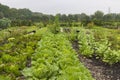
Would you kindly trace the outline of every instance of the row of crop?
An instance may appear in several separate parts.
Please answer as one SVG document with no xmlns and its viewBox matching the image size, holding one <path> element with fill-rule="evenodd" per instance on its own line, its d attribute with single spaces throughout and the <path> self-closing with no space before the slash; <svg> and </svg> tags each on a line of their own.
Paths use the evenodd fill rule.
<svg viewBox="0 0 120 80">
<path fill-rule="evenodd" d="M 111 44 L 108 40 L 107 38 L 102 38 L 98 40 L 95 39 L 94 34 L 93 32 L 89 30 L 81 29 L 78 35 L 79 45 L 79 49 L 81 54 L 86 55 L 84 56 L 92 57 L 93 55 L 97 57 L 95 58 L 100 58 L 101 59 L 105 62 L 110 63 L 108 64 L 113 64 L 119 62 L 120 60 L 120 50 L 112 50 L 110 46 L 111 46 Z"/>
<path fill-rule="evenodd" d="M 27 27 L 23 27 L 17 28 L 19 27 L 15 27 L 6 29 L 0 31 L 0 46 L 2 43 L 6 43 L 8 38 L 13 37 L 21 36 L 22 35 L 27 32 L 28 27 L 27 29 Z"/>
<path fill-rule="evenodd" d="M 26 80 L 93 80 L 89 71 L 80 63 L 78 57 L 77 59 L 77 54 L 75 52 L 72 48 L 70 43 L 66 36 L 62 34 L 55 34 L 49 33 L 47 32 L 38 43 L 38 46 L 35 52 L 32 57 L 32 66 L 30 68 L 26 68 L 23 70 L 23 74 L 24 74 Z"/>
<path fill-rule="evenodd" d="M 7 43 L 8 43 L 9 38 L 19 38 L 19 36 L 26 35 L 28 34 L 32 31 L 37 31 L 39 28 L 35 26 L 28 26 L 30 27 L 26 26 L 23 26 L 19 27 L 11 27 L 0 31 L 0 45 Z"/>
<path fill-rule="evenodd" d="M 17 79 L 19 80 L 22 76 L 22 75 L 21 71 L 26 67 L 30 67 L 31 65 L 31 56 L 34 52 L 37 46 L 36 46 L 38 41 L 40 41 L 40 36 L 35 34 L 31 35 L 27 34 L 29 35 L 22 35 L 18 37 L 7 41 L 8 42 L 0 46 L 0 79 L 5 80 L 17 80 Z M 19 32 L 18 33 L 19 35 Z"/>
<path fill-rule="evenodd" d="M 111 44 L 110 48 L 116 50 L 120 50 L 120 31 L 115 29 L 112 29 L 100 28 L 97 27 L 91 30 L 94 32 L 94 36 L 96 40 L 99 40 L 107 37 L 108 40 Z"/>
</svg>

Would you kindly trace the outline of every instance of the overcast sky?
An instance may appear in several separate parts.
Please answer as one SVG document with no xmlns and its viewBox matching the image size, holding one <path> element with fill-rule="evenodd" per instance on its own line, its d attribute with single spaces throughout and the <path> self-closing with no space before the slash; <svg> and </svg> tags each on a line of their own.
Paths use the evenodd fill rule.
<svg viewBox="0 0 120 80">
<path fill-rule="evenodd" d="M 45 13 L 50 14 L 57 14 L 55 13 L 70 14 L 68 13 L 73 14 L 84 13 L 89 14 L 93 14 L 95 11 L 100 10 L 104 12 L 104 13 L 108 13 L 108 8 L 112 9 L 111 10 L 111 12 L 115 13 L 119 13 L 120 11 L 120 0 L 0 0 L 0 3 L 7 5 L 12 8 L 28 8 L 34 12 L 41 12 L 47 14 Z"/>
</svg>

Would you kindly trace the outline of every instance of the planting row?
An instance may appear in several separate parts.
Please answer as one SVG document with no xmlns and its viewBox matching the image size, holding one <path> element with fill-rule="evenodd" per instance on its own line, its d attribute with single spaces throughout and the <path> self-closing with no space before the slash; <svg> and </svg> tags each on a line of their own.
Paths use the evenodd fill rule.
<svg viewBox="0 0 120 80">
<path fill-rule="evenodd" d="M 26 80 L 93 80 L 90 73 L 79 61 L 78 57 L 76 53 L 72 48 L 70 43 L 66 36 L 63 34 L 55 34 L 48 32 L 41 38 L 42 39 L 38 42 L 38 46 L 35 51 L 35 52 L 32 56 L 32 66 L 28 68 L 25 68 L 22 73 L 24 74 Z"/>
<path fill-rule="evenodd" d="M 7 43 L 4 44 L 0 46 L 0 79 L 5 80 L 21 80 L 19 79 L 23 76 L 21 72 L 25 67 L 30 67 L 31 65 L 31 56 L 34 52 L 37 46 L 37 42 L 40 41 L 40 36 L 36 34 L 28 34 L 26 35 L 22 35 L 18 37 L 13 38 L 9 38 L 7 42 Z"/>
<path fill-rule="evenodd" d="M 94 32 L 93 32 L 89 30 L 81 29 L 78 35 L 79 47 L 80 53 L 84 55 L 89 57 L 96 56 L 96 58 L 100 58 L 101 59 L 105 62 L 110 63 L 108 64 L 113 64 L 119 62 L 120 62 L 120 50 L 117 50 L 111 49 L 111 43 L 108 39 L 107 37 L 103 38 L 102 38 L 98 40 L 94 37 Z"/>
</svg>

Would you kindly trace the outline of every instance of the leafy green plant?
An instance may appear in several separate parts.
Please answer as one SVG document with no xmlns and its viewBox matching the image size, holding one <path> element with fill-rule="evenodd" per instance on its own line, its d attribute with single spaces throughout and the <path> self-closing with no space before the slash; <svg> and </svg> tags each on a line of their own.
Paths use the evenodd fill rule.
<svg viewBox="0 0 120 80">
<path fill-rule="evenodd" d="M 0 68 L 0 74 L 3 75 L 5 74 L 6 76 L 10 75 L 9 77 L 13 80 L 17 79 L 18 77 L 22 75 L 21 70 L 22 70 L 26 67 L 29 67 L 26 65 L 30 65 L 31 64 L 30 60 L 33 53 L 34 53 L 37 46 L 37 42 L 41 39 L 41 35 L 43 34 L 26 35 L 28 36 L 24 35 L 21 33 L 23 35 L 21 35 L 18 37 L 17 38 L 15 34 L 13 37 L 15 36 L 14 41 L 13 39 L 8 41 L 8 42 L 0 46 L 0 65 L 1 63 Z"/>
<path fill-rule="evenodd" d="M 79 61 L 75 52 L 72 48 L 70 43 L 66 36 L 62 34 L 58 34 L 54 35 L 53 33 L 46 33 L 38 43 L 38 46 L 34 53 L 32 57 L 32 66 L 29 68 L 25 68 L 23 71 L 23 73 L 27 80 L 28 79 L 33 79 L 40 80 L 38 79 L 49 80 L 59 80 L 63 79 L 68 80 L 81 80 L 79 79 L 88 80 L 93 80 L 89 72 L 83 65 L 79 63 Z"/>
<path fill-rule="evenodd" d="M 78 36 L 79 43 L 80 53 L 87 56 L 91 57 L 93 54 L 94 50 L 93 46 L 94 48 L 94 38 L 92 34 L 93 33 L 86 34 L 89 33 L 83 30 L 81 30 Z"/>
<path fill-rule="evenodd" d="M 107 52 L 106 50 L 103 56 L 105 57 L 103 57 L 103 61 L 109 63 L 109 64 L 113 64 L 119 62 L 120 60 L 120 51 L 117 51 L 108 49 Z"/>
<path fill-rule="evenodd" d="M 96 56 L 97 59 L 101 59 L 103 61 L 107 63 L 112 64 L 119 62 L 120 61 L 119 57 L 120 59 L 120 55 L 119 50 L 113 49 L 113 42 L 112 44 L 110 40 L 109 42 L 109 38 L 108 40 L 106 33 L 105 35 L 100 35 L 102 36 L 98 35 L 97 37 L 93 30 L 81 29 L 79 35 L 78 33 L 79 47 L 80 52 L 79 53 L 88 57 Z"/>
<path fill-rule="evenodd" d="M 10 76 L 0 75 L 0 79 L 3 80 L 12 80 Z"/>
</svg>

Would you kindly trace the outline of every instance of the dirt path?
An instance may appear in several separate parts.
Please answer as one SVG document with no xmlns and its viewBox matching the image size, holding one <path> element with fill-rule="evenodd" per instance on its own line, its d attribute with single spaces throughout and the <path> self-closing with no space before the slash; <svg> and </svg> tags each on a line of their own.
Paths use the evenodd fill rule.
<svg viewBox="0 0 120 80">
<path fill-rule="evenodd" d="M 73 47 L 79 55 L 79 58 L 82 63 L 89 69 L 93 77 L 97 80 L 120 80 L 120 63 L 115 64 L 111 66 L 102 62 L 103 61 L 98 60 L 94 58 L 86 58 L 83 56 L 79 54 L 79 50 L 78 41 L 76 40 L 72 42 L 72 45 Z"/>
</svg>

